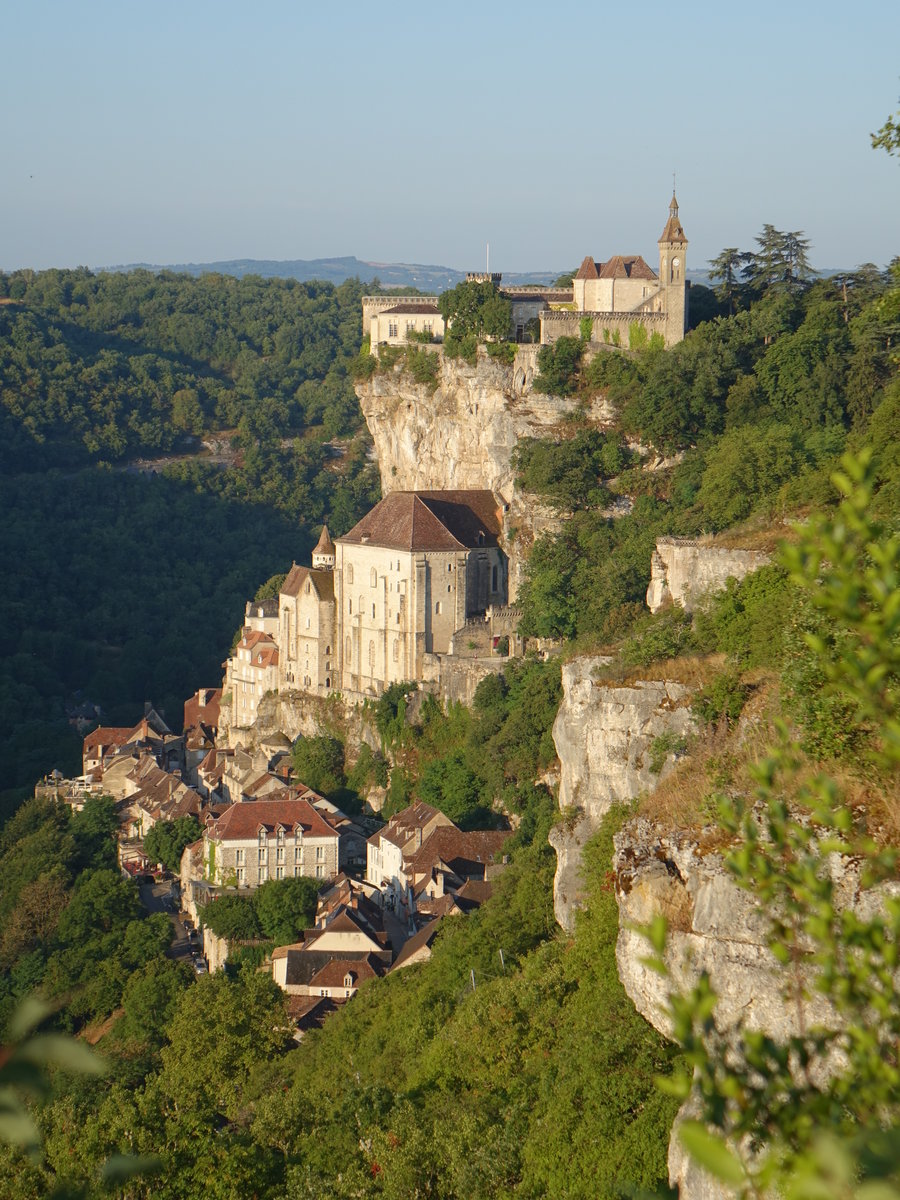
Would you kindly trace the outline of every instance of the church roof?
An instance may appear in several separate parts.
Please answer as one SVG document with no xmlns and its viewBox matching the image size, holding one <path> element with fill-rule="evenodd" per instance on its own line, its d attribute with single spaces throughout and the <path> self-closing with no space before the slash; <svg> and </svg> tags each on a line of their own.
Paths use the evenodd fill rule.
<svg viewBox="0 0 900 1200">
<path fill-rule="evenodd" d="M 591 256 L 586 256 L 574 278 L 577 279 L 598 279 L 598 274 L 596 264 Z"/>
<path fill-rule="evenodd" d="M 659 239 L 659 243 L 668 242 L 686 242 L 687 239 L 679 218 L 677 199 L 674 192 L 669 207 L 669 218 Z"/>
<path fill-rule="evenodd" d="M 500 522 L 497 502 L 492 492 L 485 490 L 443 491 L 394 492 L 388 495 L 338 542 L 345 544 L 370 544 L 381 547 L 411 551 L 448 551 L 498 545 Z"/>
<path fill-rule="evenodd" d="M 598 277 L 604 279 L 642 279 L 655 281 L 658 277 L 656 273 L 645 261 L 640 255 L 616 255 L 603 264 L 599 270 Z"/>
<path fill-rule="evenodd" d="M 313 554 L 327 554 L 334 555 L 334 544 L 331 538 L 326 524 L 323 524 L 322 530 L 318 541 L 313 551 Z"/>
<path fill-rule="evenodd" d="M 295 597 L 299 595 L 303 586 L 308 579 L 312 583 L 320 600 L 331 600 L 334 596 L 334 581 L 332 572 L 293 565 L 280 589 L 280 594 Z M 333 553 L 333 545 L 330 553 Z"/>
</svg>

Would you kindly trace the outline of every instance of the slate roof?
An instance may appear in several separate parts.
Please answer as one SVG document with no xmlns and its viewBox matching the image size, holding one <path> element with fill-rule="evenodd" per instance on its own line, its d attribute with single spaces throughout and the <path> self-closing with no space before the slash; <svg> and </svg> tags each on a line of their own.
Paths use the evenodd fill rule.
<svg viewBox="0 0 900 1200">
<path fill-rule="evenodd" d="M 305 799 L 283 799 L 243 801 L 234 804 L 216 821 L 209 825 L 209 835 L 216 840 L 243 840 L 256 837 L 261 827 L 271 834 L 279 825 L 289 831 L 300 825 L 304 836 L 317 838 L 336 837 L 337 833 L 327 820 Z"/>
<path fill-rule="evenodd" d="M 320 600 L 332 600 L 334 596 L 334 577 L 331 571 L 309 568 L 293 564 L 291 569 L 280 589 L 280 594 L 296 597 L 300 595 L 301 590 L 307 579 L 311 582 Z M 333 542 L 331 551 L 322 551 L 326 553 L 333 553 Z"/>
<path fill-rule="evenodd" d="M 440 315 L 440 311 L 437 304 L 409 302 L 405 302 L 396 305 L 388 309 L 382 310 L 381 315 Z"/>
<path fill-rule="evenodd" d="M 450 551 L 497 545 L 501 527 L 498 505 L 493 493 L 487 490 L 393 492 L 383 499 L 348 533 L 337 541 L 341 544 L 370 544 L 381 547 L 410 551 Z"/>
</svg>

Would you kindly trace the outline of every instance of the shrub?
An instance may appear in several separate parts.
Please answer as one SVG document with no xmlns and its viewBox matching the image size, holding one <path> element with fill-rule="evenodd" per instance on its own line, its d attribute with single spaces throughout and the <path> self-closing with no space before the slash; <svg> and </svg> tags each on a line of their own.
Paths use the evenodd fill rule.
<svg viewBox="0 0 900 1200">
<path fill-rule="evenodd" d="M 675 658 L 696 650 L 697 644 L 693 634 L 691 616 L 678 606 L 673 606 L 644 619 L 637 627 L 634 633 L 623 645 L 620 655 L 624 666 L 647 666 L 654 662 Z"/>
<path fill-rule="evenodd" d="M 554 343 L 541 346 L 538 355 L 539 374 L 534 377 L 533 386 L 535 391 L 562 396 L 571 395 L 576 389 L 579 369 L 584 348 L 584 342 L 579 338 L 561 337 Z"/>
<path fill-rule="evenodd" d="M 408 346 L 406 351 L 407 367 L 415 382 L 435 384 L 437 380 L 439 363 L 437 354 L 431 353 L 413 346 Z"/>
<path fill-rule="evenodd" d="M 510 366 L 515 360 L 517 349 L 516 344 L 512 342 L 490 342 L 486 344 L 486 349 L 489 356 Z"/>
<path fill-rule="evenodd" d="M 732 724 L 739 718 L 750 691 L 749 686 L 743 683 L 738 675 L 732 671 L 725 671 L 716 676 L 709 685 L 696 694 L 691 705 L 692 711 L 704 724 L 713 725 L 723 721 Z"/>
</svg>

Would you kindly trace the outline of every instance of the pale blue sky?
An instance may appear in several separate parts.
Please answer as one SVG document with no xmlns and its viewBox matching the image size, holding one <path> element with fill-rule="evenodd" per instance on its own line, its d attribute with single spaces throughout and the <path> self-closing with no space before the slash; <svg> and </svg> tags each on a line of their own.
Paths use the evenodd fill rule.
<svg viewBox="0 0 900 1200">
<path fill-rule="evenodd" d="M 816 266 L 882 265 L 900 251 L 900 161 L 871 150 L 868 135 L 900 106 L 900 4 L 897 0 L 659 3 L 555 2 L 411 4 L 206 0 L 30 0 L 0 0 L 0 162 L 0 268 L 202 261 L 243 257 L 284 259 L 356 254 L 360 259 L 432 263 L 461 268 L 480 265 L 489 239 L 492 268 L 513 272 L 575 266 L 585 254 L 641 253 L 654 263 L 674 171 L 694 268 L 729 244 L 748 249 L 764 222 L 808 233 Z"/>
</svg>

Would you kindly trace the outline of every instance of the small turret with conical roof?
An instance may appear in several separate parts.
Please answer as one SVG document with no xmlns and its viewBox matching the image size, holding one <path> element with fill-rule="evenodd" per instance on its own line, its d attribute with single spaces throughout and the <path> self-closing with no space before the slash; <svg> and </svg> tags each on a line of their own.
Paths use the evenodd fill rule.
<svg viewBox="0 0 900 1200">
<path fill-rule="evenodd" d="M 317 544 L 312 553 L 312 568 L 330 571 L 334 569 L 335 561 L 335 548 L 326 525 L 323 525 L 320 537 Z"/>
</svg>

